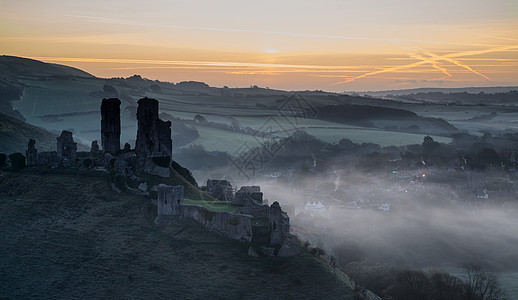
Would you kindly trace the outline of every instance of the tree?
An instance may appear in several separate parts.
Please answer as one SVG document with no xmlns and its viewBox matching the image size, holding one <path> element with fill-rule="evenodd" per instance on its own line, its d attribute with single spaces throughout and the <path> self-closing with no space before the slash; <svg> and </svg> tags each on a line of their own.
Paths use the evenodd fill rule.
<svg viewBox="0 0 518 300">
<path fill-rule="evenodd" d="M 463 294 L 464 299 L 475 300 L 495 299 L 499 299 L 503 294 L 502 289 L 496 275 L 492 273 L 482 271 L 480 266 L 472 264 L 468 264 L 463 266 L 466 269 L 468 277 L 468 281 L 465 286 Z"/>
<path fill-rule="evenodd" d="M 432 137 L 428 136 L 425 136 L 422 144 L 423 153 L 427 155 L 431 155 L 433 154 L 439 149 L 440 145 L 439 143 L 434 141 Z"/>
</svg>

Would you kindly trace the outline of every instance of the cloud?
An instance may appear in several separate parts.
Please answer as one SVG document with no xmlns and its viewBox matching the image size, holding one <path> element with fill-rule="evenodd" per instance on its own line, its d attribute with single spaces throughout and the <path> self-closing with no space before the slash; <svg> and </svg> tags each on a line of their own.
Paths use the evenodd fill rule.
<svg viewBox="0 0 518 300">
<path fill-rule="evenodd" d="M 64 16 L 82 19 L 92 22 L 101 23 L 138 26 L 141 27 L 148 27 L 172 29 L 181 29 L 205 31 L 233 32 L 238 33 L 251 33 L 275 35 L 281 35 L 297 37 L 318 38 L 330 39 L 347 40 L 382 41 L 392 43 L 421 43 L 432 44 L 449 45 L 472 46 L 491 46 L 487 44 L 473 43 L 462 43 L 438 41 L 394 38 L 379 38 L 371 37 L 349 36 L 318 34 L 294 32 L 282 31 L 254 30 L 255 29 L 228 28 L 208 27 L 203 27 L 180 25 L 172 25 L 160 24 L 144 23 L 119 19 L 77 15 L 66 15 Z"/>
</svg>

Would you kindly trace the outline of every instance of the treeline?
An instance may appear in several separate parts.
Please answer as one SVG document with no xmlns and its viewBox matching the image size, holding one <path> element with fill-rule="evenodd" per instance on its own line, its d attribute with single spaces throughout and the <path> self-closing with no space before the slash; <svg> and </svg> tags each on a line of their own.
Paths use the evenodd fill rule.
<svg viewBox="0 0 518 300">
<path fill-rule="evenodd" d="M 462 280 L 454 276 L 443 270 L 434 270 L 426 272 L 421 270 L 398 270 L 382 266 L 364 266 L 354 263 L 344 268 L 345 273 L 359 285 L 355 288 L 361 292 L 362 288 L 370 290 L 385 299 L 412 300 L 487 300 L 506 299 L 505 292 L 502 288 L 496 275 L 492 273 L 484 271 L 479 267 L 475 265 L 468 265 L 464 266 L 465 273 L 467 280 Z"/>
<path fill-rule="evenodd" d="M 398 97 L 405 99 L 416 100 L 433 101 L 447 103 L 453 105 L 473 105 L 496 104 L 496 103 L 503 104 L 509 104 L 514 106 L 516 104 L 516 100 L 518 96 L 518 90 L 508 92 L 488 94 L 481 92 L 477 94 L 464 92 L 450 93 L 437 92 L 419 93 L 414 93 Z"/>
<path fill-rule="evenodd" d="M 366 171 L 382 171 L 399 168 L 413 168 L 430 166 L 467 169 L 482 171 L 491 168 L 506 169 L 514 167 L 514 160 L 518 154 L 518 134 L 510 134 L 494 137 L 487 133 L 481 137 L 464 133 L 454 134 L 451 144 L 439 143 L 429 136 L 424 136 L 422 143 L 402 146 L 388 146 L 384 147 L 374 143 L 355 143 L 345 138 L 335 144 L 322 141 L 302 130 L 298 130 L 290 136 L 285 138 L 268 140 L 258 147 L 250 149 L 246 152 L 235 154 L 249 159 L 249 163 L 254 164 L 257 169 L 278 170 L 296 169 L 305 172 L 326 172 L 332 167 L 352 167 Z M 193 145 L 174 154 L 191 169 L 206 169 L 210 166 L 217 167 L 222 167 L 229 163 L 231 159 L 235 159 L 230 154 L 223 152 L 207 152 L 200 146 Z"/>
</svg>

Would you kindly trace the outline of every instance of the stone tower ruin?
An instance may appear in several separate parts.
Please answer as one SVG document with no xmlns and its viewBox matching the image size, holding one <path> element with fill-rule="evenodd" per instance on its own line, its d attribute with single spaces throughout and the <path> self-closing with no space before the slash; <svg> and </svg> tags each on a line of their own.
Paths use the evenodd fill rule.
<svg viewBox="0 0 518 300">
<path fill-rule="evenodd" d="M 161 121 L 158 116 L 158 100 L 147 98 L 141 98 L 138 102 L 137 117 L 138 124 L 135 150 L 138 155 L 142 157 L 159 156 L 172 156 L 171 121 Z"/>
<path fill-rule="evenodd" d="M 102 146 L 104 151 L 114 154 L 120 150 L 120 136 L 121 132 L 120 111 L 120 107 L 121 101 L 117 98 L 106 98 L 102 100 L 101 109 L 101 114 L 102 118 L 101 123 L 101 140 Z"/>
<path fill-rule="evenodd" d="M 72 132 L 66 130 L 62 130 L 61 134 L 57 139 L 57 155 L 62 158 L 67 159 L 75 159 L 76 157 L 77 145 L 74 141 L 73 137 Z"/>
</svg>

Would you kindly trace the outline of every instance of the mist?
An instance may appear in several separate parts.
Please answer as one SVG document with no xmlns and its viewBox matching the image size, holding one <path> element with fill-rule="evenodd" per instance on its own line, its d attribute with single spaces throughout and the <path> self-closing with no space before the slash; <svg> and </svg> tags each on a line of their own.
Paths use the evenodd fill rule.
<svg viewBox="0 0 518 300">
<path fill-rule="evenodd" d="M 372 179 L 373 176 L 357 172 L 350 172 L 350 174 L 325 178 L 310 177 L 301 183 L 286 185 L 286 183 L 262 180 L 253 182 L 254 185 L 260 185 L 265 197 L 269 202 L 278 201 L 289 214 L 293 231 L 301 238 L 335 256 L 340 264 L 344 266 L 352 262 L 359 262 L 367 264 L 383 264 L 399 268 L 455 268 L 468 263 L 476 264 L 490 271 L 518 271 L 518 220 L 515 216 L 518 210 L 511 202 L 490 205 L 480 199 L 467 199 L 445 185 L 426 182 L 419 182 L 393 190 L 389 188 L 395 184 L 381 179 Z M 305 204 L 322 202 L 325 207 L 323 212 L 305 211 Z M 390 205 L 390 210 L 386 211 L 379 209 L 382 204 Z"/>
</svg>

